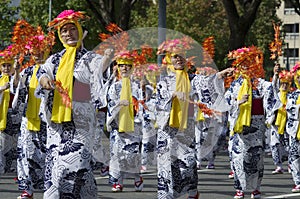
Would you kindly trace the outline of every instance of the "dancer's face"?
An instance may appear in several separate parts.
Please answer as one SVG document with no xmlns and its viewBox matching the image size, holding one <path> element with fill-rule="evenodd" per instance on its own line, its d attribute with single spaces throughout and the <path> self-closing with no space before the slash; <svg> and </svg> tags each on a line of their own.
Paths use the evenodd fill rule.
<svg viewBox="0 0 300 199">
<path fill-rule="evenodd" d="M 77 28 L 75 24 L 71 23 L 66 23 L 68 24 L 63 25 L 60 30 L 60 34 L 61 38 L 63 41 L 63 43 L 65 43 L 71 46 L 75 47 L 78 41 L 79 37 L 79 33 Z"/>
</svg>

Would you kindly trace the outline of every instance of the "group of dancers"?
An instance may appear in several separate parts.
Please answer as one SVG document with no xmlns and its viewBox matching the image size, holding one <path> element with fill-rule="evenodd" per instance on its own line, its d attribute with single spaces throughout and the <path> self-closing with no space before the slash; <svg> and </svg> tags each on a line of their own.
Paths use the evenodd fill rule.
<svg viewBox="0 0 300 199">
<path fill-rule="evenodd" d="M 136 54 L 127 49 L 116 51 L 108 48 L 101 55 L 84 48 L 82 43 L 86 34 L 79 22 L 87 17 L 82 11 L 65 10 L 49 23 L 49 27 L 57 30 L 58 37 L 65 48 L 61 51 L 48 56 L 55 38 L 53 33 L 44 34 L 40 27 L 32 28 L 24 38 L 24 34 L 1 53 L 0 66 L 0 173 L 17 170 L 17 182 L 22 193 L 17 199 L 32 199 L 35 188 L 44 190 L 43 198 L 47 199 L 70 198 L 97 199 L 97 185 L 94 176 L 94 169 L 100 169 L 103 175 L 108 173 L 113 192 L 122 192 L 124 187 L 123 179 L 130 176 L 134 178 L 133 186 L 135 191 L 143 191 L 144 181 L 141 171 L 155 165 L 157 169 L 157 199 L 177 198 L 185 194 L 190 199 L 199 199 L 201 190 L 197 190 L 198 180 L 197 170 L 201 168 L 201 160 L 208 159 L 207 169 L 214 169 L 214 153 L 219 137 L 229 132 L 229 148 L 230 165 L 234 179 L 235 199 L 243 199 L 245 190 L 252 190 L 251 198 L 261 198 L 260 187 L 264 172 L 265 132 L 269 132 L 272 155 L 276 167 L 274 174 L 283 173 L 282 164 L 284 153 L 288 153 L 288 161 L 295 185 L 291 192 L 300 192 L 299 132 L 300 76 L 300 64 L 296 65 L 292 71 L 280 71 L 279 66 L 275 65 L 272 81 L 264 81 L 263 54 L 259 48 L 252 46 L 238 49 L 227 54 L 232 67 L 219 71 L 205 67 L 198 67 L 192 74 L 185 53 L 190 47 L 186 39 L 167 40 L 159 48 L 157 54 L 163 54 L 164 73 L 159 74 L 160 78 L 156 81 L 157 75 L 145 74 L 145 79 L 135 78 L 133 74 L 134 68 L 140 63 L 136 61 Z M 25 67 L 21 64 L 27 60 L 15 60 L 23 54 L 30 54 L 33 61 L 31 65 Z M 102 140 L 105 130 L 109 135 L 110 146 L 108 150 L 103 147 Z M 20 33 L 22 25 L 15 30 Z M 296 87 L 292 90 L 292 81 Z"/>
</svg>

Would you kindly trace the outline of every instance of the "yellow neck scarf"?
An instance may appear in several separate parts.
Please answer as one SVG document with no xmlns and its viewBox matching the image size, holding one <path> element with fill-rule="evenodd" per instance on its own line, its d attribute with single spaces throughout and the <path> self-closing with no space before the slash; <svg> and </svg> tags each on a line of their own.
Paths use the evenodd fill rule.
<svg viewBox="0 0 300 199">
<path fill-rule="evenodd" d="M 119 113 L 119 132 L 133 132 L 134 130 L 134 115 L 132 99 L 131 86 L 130 79 L 127 77 L 123 77 L 122 80 L 122 87 L 120 97 L 120 101 L 123 100 L 127 100 L 129 101 L 129 105 L 127 106 L 122 106 Z"/>
<path fill-rule="evenodd" d="M 240 112 L 234 128 L 234 132 L 241 133 L 242 133 L 243 129 L 243 126 L 249 126 L 250 128 L 251 118 L 252 99 L 252 90 L 251 81 L 249 77 L 245 76 L 244 75 L 244 79 L 241 87 L 240 87 L 237 99 L 237 101 L 241 100 L 244 94 L 249 94 L 249 96 L 248 101 L 244 103 L 239 106 Z"/>
<path fill-rule="evenodd" d="M 83 35 L 82 28 L 77 21 L 71 21 L 68 23 L 74 23 L 78 29 L 79 37 L 76 47 L 73 47 L 66 44 L 62 42 L 66 50 L 65 54 L 62 56 L 57 72 L 56 77 L 56 81 L 60 81 L 62 84 L 63 88 L 68 90 L 68 94 L 72 103 L 73 93 L 73 76 L 75 60 L 76 55 L 76 51 L 81 45 Z M 58 123 L 67 122 L 72 120 L 72 104 L 70 107 L 66 107 L 63 103 L 62 97 L 61 96 L 57 90 L 54 91 L 54 96 L 51 121 Z M 59 40 L 63 41 L 60 34 L 60 27 L 67 23 L 62 24 L 58 29 Z"/>
<path fill-rule="evenodd" d="M 171 108 L 169 124 L 171 127 L 178 128 L 182 130 L 187 128 L 188 112 L 189 101 L 190 83 L 188 75 L 186 71 L 184 70 L 175 70 L 176 76 L 176 92 L 181 92 L 185 94 L 185 100 L 179 100 L 177 97 L 173 98 L 172 103 L 172 108 Z"/>
<path fill-rule="evenodd" d="M 276 120 L 275 125 L 278 126 L 278 134 L 283 135 L 284 133 L 285 128 L 286 124 L 287 113 L 285 109 L 285 106 L 287 102 L 287 92 L 289 91 L 284 91 L 280 89 L 280 101 L 281 101 L 283 105 L 278 111 Z"/>
<path fill-rule="evenodd" d="M 33 72 L 29 85 L 28 100 L 27 107 L 26 116 L 28 120 L 27 127 L 28 130 L 35 131 L 40 131 L 40 124 L 39 111 L 41 100 L 35 97 L 34 92 L 38 85 L 38 81 L 36 75 L 38 68 L 39 70 L 39 65 L 36 65 Z"/>
<path fill-rule="evenodd" d="M 2 131 L 6 129 L 7 120 L 7 116 L 9 104 L 10 98 L 10 93 L 9 89 L 7 89 L 1 94 L 3 94 L 2 101 L 0 103 L 0 131 Z M 9 82 L 9 76 L 5 75 L 4 75 L 0 78 L 0 86 L 4 86 L 5 84 Z"/>
<path fill-rule="evenodd" d="M 296 136 L 297 141 L 298 140 L 300 140 L 300 126 L 299 124 Z M 297 101 L 296 100 L 296 105 L 300 104 L 300 96 L 299 94 Z M 298 89 L 299 89 L 299 88 L 298 87 Z"/>
</svg>

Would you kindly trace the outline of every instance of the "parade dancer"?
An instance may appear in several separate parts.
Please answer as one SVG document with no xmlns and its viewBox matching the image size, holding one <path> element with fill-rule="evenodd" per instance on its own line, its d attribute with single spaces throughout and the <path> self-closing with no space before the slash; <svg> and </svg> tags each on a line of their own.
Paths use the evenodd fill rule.
<svg viewBox="0 0 300 199">
<path fill-rule="evenodd" d="M 44 199 L 71 198 L 79 198 L 92 199 L 97 198 L 97 187 L 93 172 L 93 167 L 96 161 L 93 155 L 94 136 L 97 129 L 96 110 L 103 107 L 102 99 L 106 96 L 101 96 L 100 92 L 102 88 L 102 72 L 106 70 L 110 62 L 110 52 L 102 56 L 87 50 L 81 45 L 85 35 L 79 21 L 86 18 L 83 12 L 70 10 L 65 10 L 58 15 L 54 20 L 49 23 L 49 27 L 53 27 L 57 29 L 59 38 L 65 49 L 50 56 L 37 72 L 40 87 L 37 88 L 36 95 L 42 97 L 41 106 L 41 116 L 47 121 L 47 149 L 45 171 L 45 188 Z"/>
<path fill-rule="evenodd" d="M 118 70 L 119 80 L 112 84 L 109 89 L 107 95 L 107 105 L 108 110 L 107 115 L 107 129 L 110 133 L 110 153 L 111 155 L 110 160 L 109 179 L 112 186 L 112 192 L 120 192 L 124 189 L 123 182 L 124 178 L 131 176 L 134 176 L 134 185 L 135 191 L 141 192 L 143 188 L 143 179 L 140 174 L 141 161 L 140 152 L 141 130 L 142 126 L 140 121 L 136 122 L 138 112 L 135 111 L 134 102 L 140 99 L 139 94 L 139 85 L 135 82 L 131 80 L 131 75 L 133 71 L 134 63 L 133 57 L 129 51 L 124 51 L 120 52 L 117 52 L 116 59 Z"/>
<path fill-rule="evenodd" d="M 224 99 L 223 96 L 225 92 L 224 85 L 224 79 L 225 75 L 233 71 L 233 68 L 228 68 L 223 71 L 219 72 L 211 68 L 205 67 L 199 69 L 200 73 L 196 75 L 193 79 L 191 83 L 194 97 L 196 103 L 195 120 L 195 133 L 197 164 L 198 169 L 202 168 L 201 167 L 201 160 L 204 158 L 208 160 L 207 169 L 214 169 L 215 152 L 219 138 L 221 134 L 224 130 L 224 124 L 228 125 L 225 121 L 225 114 L 228 108 L 227 104 Z M 204 111 L 205 107 L 201 108 L 204 104 L 210 111 Z M 213 110 L 217 110 L 217 112 L 211 111 Z"/>
<path fill-rule="evenodd" d="M 287 153 L 286 148 L 286 142 L 285 142 L 288 138 L 285 128 L 286 127 L 287 115 L 285 107 L 287 102 L 287 96 L 290 92 L 291 86 L 293 79 L 293 75 L 290 71 L 283 70 L 278 75 L 278 71 L 275 75 L 276 79 L 272 80 L 276 82 L 274 88 L 276 94 L 277 92 L 281 103 L 274 104 L 273 111 L 266 112 L 266 123 L 270 133 L 270 144 L 272 155 L 273 162 L 276 168 L 271 174 L 283 174 L 284 170 L 282 165 L 283 161 L 283 156 Z M 279 66 L 278 65 L 276 69 L 277 71 Z M 277 80 L 279 76 L 279 81 Z"/>
<path fill-rule="evenodd" d="M 11 52 L 11 45 L 4 50 L 5 51 L 0 52 L 0 144 L 0 174 L 9 172 L 16 171 L 17 149 L 17 137 L 20 127 L 20 122 L 21 114 L 17 111 L 13 111 L 12 106 L 13 94 L 18 81 L 18 78 L 13 79 L 12 77 L 15 72 L 15 68 L 19 67 L 17 62 L 14 58 Z"/>
<path fill-rule="evenodd" d="M 40 99 L 37 99 L 34 94 L 38 84 L 38 80 L 36 76 L 37 71 L 47 58 L 54 43 L 55 37 L 53 32 L 51 32 L 46 36 L 39 26 L 36 31 L 36 35 L 26 38 L 27 41 L 26 48 L 36 64 L 26 68 L 20 73 L 20 77 L 13 103 L 13 108 L 23 113 L 20 131 L 18 138 L 18 147 L 17 145 L 18 152 L 17 167 L 19 190 L 23 190 L 23 193 L 17 199 L 29 199 L 33 198 L 33 193 L 34 189 L 44 190 L 44 184 L 45 161 L 46 151 L 46 123 L 40 119 L 39 115 L 40 105 Z"/>
<path fill-rule="evenodd" d="M 299 120 L 300 88 L 300 64 L 298 63 L 293 67 L 292 71 L 294 74 L 294 81 L 297 89 L 289 95 L 288 94 L 286 108 L 287 113 L 287 117 L 286 130 L 290 137 L 289 157 L 288 159 L 293 179 L 295 185 L 292 189 L 293 194 L 294 193 L 299 193 L 300 191 L 300 157 L 299 159 L 300 153 L 300 139 Z"/>
<path fill-rule="evenodd" d="M 260 78 L 264 76 L 263 63 L 263 54 L 256 46 L 250 46 L 252 47 L 238 49 L 229 53 L 228 58 L 235 59 L 231 65 L 236 67 L 234 79 L 229 88 L 226 92 L 225 96 L 231 108 L 230 107 L 228 118 L 230 126 L 230 138 L 232 146 L 231 153 L 232 161 L 232 165 L 234 172 L 234 187 L 236 190 L 235 199 L 239 199 L 244 198 L 244 191 L 248 189 L 252 190 L 251 198 L 261 198 L 260 188 L 263 175 L 264 165 L 263 159 L 264 157 L 264 141 L 265 125 L 264 106 L 268 106 L 271 102 L 274 98 L 271 94 L 273 90 L 270 82 L 268 82 Z M 269 107 L 265 107 L 266 111 Z"/>
</svg>

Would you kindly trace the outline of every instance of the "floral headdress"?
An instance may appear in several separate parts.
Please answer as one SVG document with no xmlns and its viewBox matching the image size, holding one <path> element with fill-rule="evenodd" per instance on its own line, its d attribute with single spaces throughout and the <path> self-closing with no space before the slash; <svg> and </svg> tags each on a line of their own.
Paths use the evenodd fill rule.
<svg viewBox="0 0 300 199">
<path fill-rule="evenodd" d="M 11 40 L 12 42 L 12 46 L 11 50 L 12 56 L 17 57 L 18 57 L 18 61 L 21 66 L 22 66 L 24 60 L 27 55 L 27 51 L 25 47 L 28 41 L 28 38 L 33 36 L 37 33 L 36 32 L 35 28 L 26 21 L 24 20 L 18 20 L 15 25 L 13 29 L 13 35 Z"/>
<path fill-rule="evenodd" d="M 234 75 L 230 77 L 225 80 L 226 85 L 224 86 L 228 87 L 234 79 L 238 77 L 242 74 L 247 76 L 251 79 L 263 78 L 265 74 L 265 72 L 263 68 L 263 53 L 260 49 L 255 46 L 251 46 L 249 47 L 245 47 L 229 52 L 228 57 L 228 59 L 235 60 L 232 62 L 232 66 L 236 68 L 234 72 Z M 243 65 L 247 67 L 247 70 L 243 69 Z M 253 85 L 254 87 L 255 89 L 255 85 Z"/>
<path fill-rule="evenodd" d="M 290 83 L 292 83 L 293 77 L 294 76 L 292 72 L 286 70 L 282 70 L 279 74 L 279 78 L 281 82 Z"/>
<path fill-rule="evenodd" d="M 49 35 L 45 35 L 41 27 L 39 25 L 36 31 L 36 35 L 32 36 L 27 39 L 27 43 L 25 47 L 28 52 L 33 54 L 37 54 L 46 50 L 46 51 L 50 51 L 52 47 L 55 43 L 55 37 L 54 32 L 51 31 L 47 34 Z"/>
<path fill-rule="evenodd" d="M 14 59 L 13 55 L 11 51 L 13 47 L 12 45 L 8 46 L 7 48 L 0 52 L 0 65 L 5 64 L 3 63 L 8 63 L 12 64 L 14 63 Z"/>
<path fill-rule="evenodd" d="M 158 47 L 157 54 L 163 54 L 167 53 L 174 54 L 185 54 L 187 50 L 191 49 L 191 42 L 192 42 L 191 38 L 187 37 L 182 37 L 184 38 L 179 38 L 165 41 Z"/>
<path fill-rule="evenodd" d="M 294 75 L 294 81 L 297 88 L 300 89 L 300 86 L 298 82 L 297 77 L 300 76 L 300 69 L 299 71 L 300 67 L 300 62 L 297 62 L 295 66 L 291 69 L 291 71 Z"/>
<path fill-rule="evenodd" d="M 162 61 L 162 65 L 165 66 L 170 67 L 171 61 L 171 56 L 175 54 L 178 54 L 182 56 L 186 57 L 186 55 L 187 51 L 191 49 L 192 47 L 191 48 L 192 39 L 188 37 L 184 37 L 182 38 L 178 38 L 164 41 L 158 48 L 157 53 L 157 55 L 161 54 L 165 54 L 165 56 Z M 191 59 L 189 64 L 192 65 L 192 61 Z M 188 67 L 188 62 L 186 66 L 187 67 Z"/>
<path fill-rule="evenodd" d="M 117 64 L 124 64 L 133 65 L 134 59 L 134 58 L 131 52 L 129 51 L 124 51 L 120 52 L 116 55 L 114 59 L 116 60 Z"/>
<path fill-rule="evenodd" d="M 85 20 L 83 19 L 88 19 L 89 17 L 85 15 L 85 12 L 79 11 L 69 10 L 65 10 L 59 14 L 56 18 L 48 23 L 48 27 L 51 28 L 56 28 L 56 29 L 60 26 L 64 25 L 64 24 L 69 22 L 73 20 L 76 21 Z"/>
</svg>

